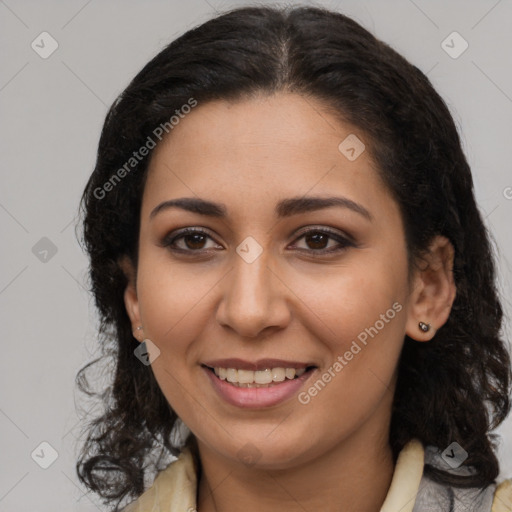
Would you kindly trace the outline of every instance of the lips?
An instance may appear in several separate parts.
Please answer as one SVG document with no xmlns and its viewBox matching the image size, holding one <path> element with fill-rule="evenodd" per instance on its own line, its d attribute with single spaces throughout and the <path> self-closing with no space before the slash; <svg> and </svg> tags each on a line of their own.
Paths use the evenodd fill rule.
<svg viewBox="0 0 512 512">
<path fill-rule="evenodd" d="M 308 363 L 275 359 L 267 359 L 251 362 L 238 359 L 211 360 L 202 365 L 215 391 L 227 402 L 238 407 L 247 408 L 260 408 L 274 406 L 288 399 L 299 392 L 304 383 L 316 371 L 316 366 Z"/>
</svg>

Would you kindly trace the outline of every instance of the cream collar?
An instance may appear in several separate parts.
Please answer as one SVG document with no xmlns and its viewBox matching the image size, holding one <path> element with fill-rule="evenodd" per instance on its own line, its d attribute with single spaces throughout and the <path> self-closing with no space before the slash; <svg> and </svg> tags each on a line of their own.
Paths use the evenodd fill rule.
<svg viewBox="0 0 512 512">
<path fill-rule="evenodd" d="M 182 452 L 177 460 L 173 461 L 167 468 L 158 474 L 152 486 L 137 499 L 125 508 L 122 512 L 194 512 L 196 508 L 196 501 L 197 481 L 193 457 L 190 451 L 187 447 Z M 380 512 L 412 512 L 415 502 L 423 472 L 424 462 L 424 448 L 420 441 L 415 439 L 408 442 L 399 455 L 389 490 Z"/>
</svg>

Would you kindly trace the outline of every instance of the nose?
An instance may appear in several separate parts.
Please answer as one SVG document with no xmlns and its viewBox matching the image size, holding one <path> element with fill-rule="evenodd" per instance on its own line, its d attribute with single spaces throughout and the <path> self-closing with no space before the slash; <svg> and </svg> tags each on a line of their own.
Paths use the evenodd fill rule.
<svg viewBox="0 0 512 512">
<path fill-rule="evenodd" d="M 279 272 L 274 269 L 275 265 L 269 264 L 268 251 L 264 250 L 262 254 L 252 263 L 247 262 L 236 254 L 234 258 L 233 267 L 222 281 L 221 291 L 222 297 L 216 313 L 216 319 L 221 326 L 233 329 L 240 337 L 249 338 L 261 338 L 286 327 L 290 320 L 291 293 L 280 277 Z"/>
</svg>

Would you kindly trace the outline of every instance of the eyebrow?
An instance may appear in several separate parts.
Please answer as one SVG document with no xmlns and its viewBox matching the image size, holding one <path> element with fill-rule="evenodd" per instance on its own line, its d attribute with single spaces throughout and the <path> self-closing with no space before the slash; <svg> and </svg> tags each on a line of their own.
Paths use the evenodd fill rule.
<svg viewBox="0 0 512 512">
<path fill-rule="evenodd" d="M 275 213 L 278 218 L 284 218 L 299 214 L 323 209 L 333 207 L 340 207 L 349 209 L 359 214 L 371 222 L 374 218 L 367 209 L 360 204 L 344 197 L 331 196 L 327 197 L 319 197 L 311 196 L 309 197 L 298 197 L 281 200 L 276 204 Z M 159 213 L 172 208 L 177 208 L 201 215 L 219 218 L 227 218 L 227 209 L 225 205 L 198 198 L 179 198 L 165 201 L 156 206 L 151 212 L 149 216 L 150 220 L 155 217 Z"/>
</svg>

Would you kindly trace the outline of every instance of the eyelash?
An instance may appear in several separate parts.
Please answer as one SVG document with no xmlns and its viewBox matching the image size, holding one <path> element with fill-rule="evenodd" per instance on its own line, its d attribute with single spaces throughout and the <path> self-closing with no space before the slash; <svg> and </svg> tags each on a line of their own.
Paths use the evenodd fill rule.
<svg viewBox="0 0 512 512">
<path fill-rule="evenodd" d="M 329 239 L 333 239 L 342 245 L 334 248 L 317 250 L 313 249 L 298 249 L 299 251 L 309 253 L 318 256 L 328 255 L 341 252 L 350 247 L 356 247 L 356 244 L 348 238 L 343 236 L 338 233 L 326 228 L 311 228 L 300 233 L 294 243 L 310 234 L 318 234 L 327 235 Z M 167 247 L 172 251 L 187 254 L 192 257 L 201 253 L 208 252 L 212 249 L 200 249 L 196 250 L 190 249 L 182 249 L 173 246 L 177 240 L 184 238 L 188 235 L 195 234 L 204 235 L 213 240 L 209 233 L 203 230 L 194 228 L 186 228 L 179 232 L 166 236 L 162 242 L 162 247 Z"/>
</svg>

